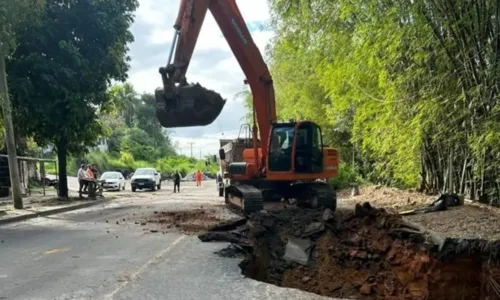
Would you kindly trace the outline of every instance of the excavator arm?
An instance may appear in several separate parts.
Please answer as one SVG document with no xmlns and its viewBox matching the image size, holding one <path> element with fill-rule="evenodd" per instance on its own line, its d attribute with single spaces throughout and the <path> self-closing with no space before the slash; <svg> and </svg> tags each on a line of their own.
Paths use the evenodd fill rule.
<svg viewBox="0 0 500 300">
<path fill-rule="evenodd" d="M 213 122 L 221 112 L 225 102 L 217 93 L 205 89 L 198 85 L 188 85 L 186 78 L 186 74 L 206 13 L 210 10 L 244 73 L 246 77 L 245 81 L 250 87 L 253 97 L 254 123 L 254 140 L 258 135 L 256 124 L 259 128 L 262 157 L 266 157 L 271 125 L 276 119 L 275 99 L 273 83 L 267 66 L 258 48 L 254 42 L 237 5 L 235 0 L 181 0 L 178 16 L 174 25 L 175 32 L 167 66 L 159 69 L 163 83 L 163 89 L 156 90 L 157 108 L 157 115 L 161 125 L 169 128 L 207 125 Z"/>
</svg>

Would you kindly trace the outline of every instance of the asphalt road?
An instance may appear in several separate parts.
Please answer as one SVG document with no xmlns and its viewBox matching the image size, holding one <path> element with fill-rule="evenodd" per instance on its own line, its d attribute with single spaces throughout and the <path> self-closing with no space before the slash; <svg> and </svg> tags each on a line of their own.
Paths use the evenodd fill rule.
<svg viewBox="0 0 500 300">
<path fill-rule="evenodd" d="M 182 183 L 180 194 L 172 194 L 172 183 L 164 182 L 161 191 L 131 193 L 129 185 L 126 191 L 113 193 L 118 199 L 104 205 L 8 225 L 0 226 L 0 299 L 58 299 L 170 299 L 175 300 L 194 299 L 330 299 L 292 289 L 281 288 L 242 277 L 238 267 L 239 259 L 224 258 L 212 253 L 228 245 L 225 243 L 201 243 L 196 236 L 185 235 L 179 232 L 151 233 L 133 221 L 159 210 L 199 208 L 203 205 L 222 204 L 222 200 L 216 196 L 215 182 L 207 182 L 200 188 L 190 183 Z"/>
</svg>

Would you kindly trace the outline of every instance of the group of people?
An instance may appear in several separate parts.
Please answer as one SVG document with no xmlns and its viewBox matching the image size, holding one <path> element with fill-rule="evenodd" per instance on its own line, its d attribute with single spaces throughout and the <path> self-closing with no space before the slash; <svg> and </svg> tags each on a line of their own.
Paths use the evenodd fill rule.
<svg viewBox="0 0 500 300">
<path fill-rule="evenodd" d="M 87 193 L 89 184 L 91 182 L 95 182 L 98 178 L 97 170 L 94 164 L 87 164 L 89 165 L 82 164 L 77 173 L 79 184 L 79 194 L 81 198 L 83 193 Z M 177 170 L 174 174 L 174 193 L 180 192 L 180 184 L 181 178 L 180 174 Z M 199 169 L 194 175 L 196 183 L 196 186 L 201 186 L 201 182 L 203 178 L 203 174 Z"/>
<path fill-rule="evenodd" d="M 179 192 L 180 192 L 180 185 L 181 177 L 179 172 L 177 170 L 174 174 L 174 193 Z M 201 183 L 203 176 L 202 172 L 199 169 L 194 175 L 196 183 L 196 186 L 201 186 Z"/>
<path fill-rule="evenodd" d="M 79 182 L 79 196 L 82 197 L 82 193 L 87 193 L 89 184 L 91 182 L 95 182 L 98 178 L 98 173 L 97 169 L 94 164 L 87 164 L 89 165 L 82 164 L 77 173 L 77 177 Z"/>
</svg>

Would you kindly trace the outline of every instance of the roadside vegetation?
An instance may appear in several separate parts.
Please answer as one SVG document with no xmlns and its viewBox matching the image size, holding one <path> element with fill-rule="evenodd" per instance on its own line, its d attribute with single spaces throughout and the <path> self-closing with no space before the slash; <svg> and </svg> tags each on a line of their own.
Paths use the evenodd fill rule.
<svg viewBox="0 0 500 300">
<path fill-rule="evenodd" d="M 322 126 L 326 144 L 338 148 L 341 155 L 340 176 L 331 182 L 338 187 L 364 181 L 404 188 L 416 188 L 423 192 L 454 191 L 473 199 L 480 197 L 500 198 L 500 157 L 497 150 L 500 145 L 499 93 L 500 71 L 500 10 L 497 2 L 489 0 L 440 2 L 425 0 L 412 3 L 369 0 L 360 2 L 340 1 L 334 5 L 328 0 L 270 0 L 271 26 L 276 34 L 268 47 L 267 56 L 275 85 L 279 118 L 311 119 Z M 202 166 L 204 162 L 176 156 L 168 135 L 152 115 L 154 108 L 152 94 L 138 95 L 128 83 L 112 87 L 112 82 L 126 83 L 129 66 L 128 46 L 133 40 L 130 28 L 138 2 L 130 0 L 109 3 L 95 0 L 72 2 L 68 5 L 59 5 L 60 1 L 46 0 L 43 11 L 33 19 L 16 18 L 14 50 L 6 54 L 6 70 L 13 109 L 12 114 L 21 155 L 30 151 L 27 140 L 41 147 L 54 144 L 60 168 L 60 196 L 67 197 L 66 171 L 73 174 L 79 162 L 95 162 L 102 169 L 133 169 L 138 166 L 153 165 L 166 174 L 178 168 L 182 172 Z M 109 138 L 109 154 L 86 153 L 89 146 L 95 146 L 100 138 Z"/>
<path fill-rule="evenodd" d="M 151 94 L 138 95 L 130 85 L 125 84 L 130 66 L 129 45 L 134 39 L 130 27 L 134 20 L 134 13 L 138 6 L 138 0 L 128 0 L 111 2 L 94 0 L 82 1 L 69 1 L 63 5 L 57 0 L 40 1 L 40 13 L 35 14 L 37 19 L 23 17 L 25 9 L 11 10 L 18 15 L 0 17 L 15 38 L 7 41 L 14 46 L 10 52 L 0 51 L 1 56 L 6 58 L 6 67 L 8 90 L 12 104 L 12 113 L 19 155 L 40 156 L 42 147 L 54 146 L 54 155 L 58 162 L 59 184 L 59 197 L 68 198 L 67 175 L 75 175 L 77 165 L 83 162 L 96 163 L 101 170 L 117 169 L 122 170 L 131 170 L 141 166 L 155 167 L 166 174 L 178 170 L 184 173 L 205 166 L 205 170 L 214 170 L 213 164 L 206 166 L 204 161 L 177 156 L 165 131 L 159 125 L 154 116 L 154 102 Z M 96 146 L 101 138 L 109 139 L 110 153 L 89 152 L 89 148 Z M 47 164 L 47 172 L 55 172 L 54 166 Z M 4 45 L 7 40 L 3 39 L 0 45 Z M 5 131 L 2 126 L 2 138 Z"/>
<path fill-rule="evenodd" d="M 281 119 L 309 119 L 321 124 L 326 144 L 339 148 L 342 160 L 341 177 L 354 176 L 375 183 L 430 192 L 448 190 L 462 193 L 475 200 L 482 194 L 500 199 L 500 176 L 498 148 L 500 144 L 499 94 L 500 72 L 500 11 L 498 2 L 489 0 L 467 1 L 364 1 L 338 1 L 334 4 L 328 0 L 270 0 L 272 27 L 276 35 L 268 47 L 267 56 L 276 89 L 278 114 Z M 352 180 L 337 178 L 335 184 Z"/>
<path fill-rule="evenodd" d="M 199 169 L 200 170 L 214 176 L 218 170 L 218 163 L 209 160 L 214 157 L 207 157 L 205 161 L 181 155 L 170 156 L 153 161 L 138 161 L 131 159 L 128 153 L 123 153 L 121 156 L 117 157 L 108 153 L 93 151 L 81 157 L 69 157 L 67 172 L 69 176 L 75 176 L 80 165 L 91 163 L 96 164 L 97 168 L 102 172 L 107 171 L 133 172 L 135 169 L 143 167 L 152 167 L 157 169 L 165 177 L 171 176 L 175 171 L 179 171 L 182 176 Z M 46 172 L 49 174 L 56 174 L 55 165 L 51 164 L 46 164 Z"/>
</svg>

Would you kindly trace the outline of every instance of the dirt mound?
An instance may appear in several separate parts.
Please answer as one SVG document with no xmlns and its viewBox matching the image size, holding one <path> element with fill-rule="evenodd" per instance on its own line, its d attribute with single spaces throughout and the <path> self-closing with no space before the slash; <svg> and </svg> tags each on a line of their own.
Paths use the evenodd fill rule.
<svg viewBox="0 0 500 300">
<path fill-rule="evenodd" d="M 211 124 L 220 114 L 225 104 L 226 100 L 222 98 L 220 94 L 216 93 L 215 91 L 209 90 L 197 83 L 185 86 L 177 89 L 173 99 L 165 99 L 162 89 L 157 89 L 155 93 L 157 112 L 157 117 L 161 125 L 168 128 L 198 126 L 203 126 Z"/>
<path fill-rule="evenodd" d="M 222 221 L 218 218 L 219 213 L 217 209 L 194 209 L 196 210 L 176 211 L 172 211 L 154 212 L 154 214 L 146 219 L 146 222 L 152 224 L 159 226 L 159 230 L 176 229 L 189 233 L 198 233 L 201 231 L 207 230 Z"/>
<path fill-rule="evenodd" d="M 456 240 L 437 237 L 419 227 L 381 209 L 374 209 L 367 202 L 362 206 L 358 204 L 354 212 L 333 214 L 329 211 L 311 210 L 289 210 L 276 213 L 255 213 L 242 228 L 220 233 L 217 240 L 224 240 L 224 233 L 233 244 L 233 250 L 246 252 L 245 258 L 240 264 L 243 274 L 252 278 L 282 286 L 296 288 L 327 296 L 340 298 L 349 297 L 362 299 L 499 299 L 500 267 L 496 264 L 499 250 L 498 244 L 480 240 Z M 199 237 L 204 241 L 210 240 L 209 233 Z M 227 249 L 224 256 L 228 256 L 232 253 Z"/>
</svg>

